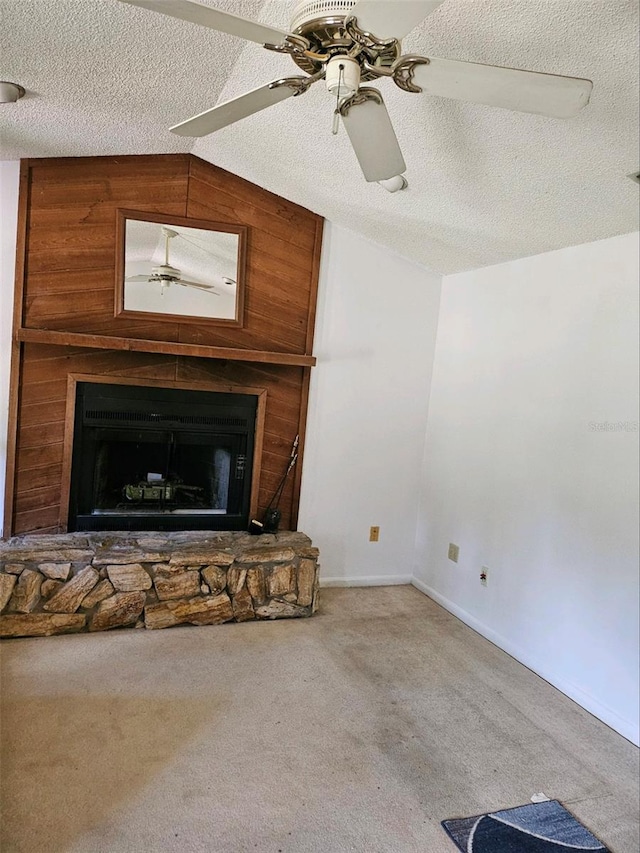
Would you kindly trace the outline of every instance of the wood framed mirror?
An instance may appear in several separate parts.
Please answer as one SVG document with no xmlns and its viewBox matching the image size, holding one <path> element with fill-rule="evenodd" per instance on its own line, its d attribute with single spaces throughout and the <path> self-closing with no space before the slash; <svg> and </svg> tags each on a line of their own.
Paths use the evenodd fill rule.
<svg viewBox="0 0 640 853">
<path fill-rule="evenodd" d="M 242 327 L 243 323 L 246 255 L 248 230 L 247 226 L 119 209 L 117 213 L 117 241 L 115 303 L 115 316 Z"/>
</svg>

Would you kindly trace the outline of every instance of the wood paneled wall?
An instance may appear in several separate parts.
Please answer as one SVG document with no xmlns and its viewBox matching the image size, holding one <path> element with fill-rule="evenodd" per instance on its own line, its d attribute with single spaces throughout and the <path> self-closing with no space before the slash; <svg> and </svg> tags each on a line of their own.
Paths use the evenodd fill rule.
<svg viewBox="0 0 640 853">
<path fill-rule="evenodd" d="M 303 450 L 313 328 L 323 219 L 316 215 L 190 155 L 147 156 L 23 161 L 21 184 L 5 533 L 62 531 L 67 519 L 60 517 L 67 375 L 79 373 L 177 381 L 202 381 L 267 389 L 267 401 L 258 508 L 264 510 L 286 466 L 294 436 L 299 433 Z M 249 225 L 244 328 L 114 318 L 116 209 L 122 208 Z M 282 528 L 296 528 L 301 463 L 282 496 Z M 182 345 L 180 353 L 136 352 L 108 347 L 108 337 L 153 342 Z M 184 354 L 184 344 L 230 348 L 223 358 L 190 357 Z M 233 359 L 233 349 L 257 351 L 255 363 Z M 55 333 L 56 343 L 37 342 L 38 330 Z M 79 339 L 77 334 L 106 336 L 98 342 Z M 292 364 L 272 364 L 283 353 Z M 70 346 L 63 333 L 74 335 Z"/>
</svg>

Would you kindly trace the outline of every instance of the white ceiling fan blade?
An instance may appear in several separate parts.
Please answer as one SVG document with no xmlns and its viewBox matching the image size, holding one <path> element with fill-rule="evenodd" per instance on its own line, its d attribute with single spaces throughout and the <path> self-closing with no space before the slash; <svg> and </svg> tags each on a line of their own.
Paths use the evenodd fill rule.
<svg viewBox="0 0 640 853">
<path fill-rule="evenodd" d="M 278 29 L 247 19 L 189 0 L 120 0 L 120 2 L 150 10 L 252 41 L 262 44 L 283 44 L 288 34 Z"/>
<path fill-rule="evenodd" d="M 172 283 L 174 283 L 183 286 L 197 289 L 202 290 L 211 294 L 211 295 L 218 296 L 220 295 L 212 286 L 180 279 Z"/>
<path fill-rule="evenodd" d="M 348 14 L 356 17 L 359 29 L 372 34 L 381 39 L 393 38 L 401 39 L 436 9 L 445 0 L 359 0 Z"/>
<path fill-rule="evenodd" d="M 148 282 L 150 279 L 150 275 L 136 275 L 129 277 L 125 278 L 125 281 L 130 282 L 141 282 L 143 281 Z"/>
<path fill-rule="evenodd" d="M 588 103 L 593 86 L 592 82 L 585 79 L 444 59 L 430 58 L 428 64 L 416 65 L 413 82 L 428 94 L 452 98 L 519 111 L 561 118 L 567 118 L 575 115 Z"/>
<path fill-rule="evenodd" d="M 295 89 L 285 85 L 271 87 L 272 84 L 266 84 L 236 98 L 216 106 L 170 128 L 171 132 L 182 136 L 197 137 L 204 136 L 271 106 L 295 94 Z"/>
<path fill-rule="evenodd" d="M 351 105 L 343 104 L 341 108 L 342 118 L 352 145 L 367 182 L 377 182 L 403 173 L 407 168 L 385 105 L 377 90 L 366 87 L 362 87 L 349 101 L 356 101 Z M 364 94 L 367 100 L 361 100 Z"/>
</svg>

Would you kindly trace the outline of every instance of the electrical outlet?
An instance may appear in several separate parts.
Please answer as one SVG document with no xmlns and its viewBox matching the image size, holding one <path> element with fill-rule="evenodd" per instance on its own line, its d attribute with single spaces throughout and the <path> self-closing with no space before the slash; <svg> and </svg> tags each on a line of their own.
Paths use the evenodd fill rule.
<svg viewBox="0 0 640 853">
<path fill-rule="evenodd" d="M 369 542 L 379 542 L 379 536 L 380 530 L 379 526 L 371 526 L 370 529 Z"/>
<path fill-rule="evenodd" d="M 481 569 L 480 577 L 480 581 L 481 585 L 486 587 L 488 585 L 489 569 L 483 566 Z"/>
<path fill-rule="evenodd" d="M 448 553 L 448 559 L 456 563 L 458 562 L 459 554 L 459 546 L 449 542 Z"/>
</svg>

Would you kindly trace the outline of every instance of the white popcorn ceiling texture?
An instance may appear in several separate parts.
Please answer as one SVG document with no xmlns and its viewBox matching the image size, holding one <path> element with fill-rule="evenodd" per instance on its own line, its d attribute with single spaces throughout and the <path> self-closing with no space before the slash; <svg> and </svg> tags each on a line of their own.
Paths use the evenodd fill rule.
<svg viewBox="0 0 640 853">
<path fill-rule="evenodd" d="M 626 176 L 638 170 L 638 0 L 448 0 L 404 41 L 402 51 L 590 78 L 595 83 L 591 103 L 575 118 L 565 121 L 402 92 L 388 79 L 379 82 L 407 163 L 408 190 L 392 195 L 363 179 L 343 128 L 337 136 L 330 134 L 334 104 L 321 81 L 308 92 L 197 141 L 170 134 L 169 126 L 270 80 L 301 73 L 290 59 L 238 39 L 111 0 L 0 0 L 0 79 L 19 82 L 28 95 L 14 106 L 0 106 L 0 158 L 191 152 L 439 272 L 450 273 L 633 231 L 638 227 L 638 186 Z M 206 0 L 211 5 L 288 29 L 294 2 Z"/>
</svg>

